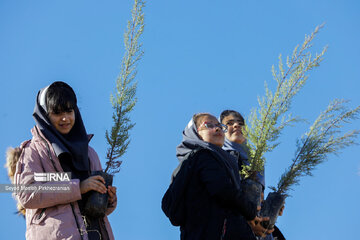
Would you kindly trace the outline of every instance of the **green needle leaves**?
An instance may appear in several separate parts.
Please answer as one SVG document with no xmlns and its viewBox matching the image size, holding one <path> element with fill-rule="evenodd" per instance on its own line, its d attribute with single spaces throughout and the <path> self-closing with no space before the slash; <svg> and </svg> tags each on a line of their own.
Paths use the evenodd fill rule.
<svg viewBox="0 0 360 240">
<path fill-rule="evenodd" d="M 278 70 L 276 71 L 274 65 L 272 68 L 273 79 L 277 82 L 277 86 L 275 92 L 270 91 L 265 81 L 265 96 L 258 99 L 259 107 L 252 110 L 245 127 L 244 134 L 247 140 L 247 145 L 249 149 L 249 166 L 244 166 L 242 174 L 246 176 L 250 176 L 252 172 L 262 172 L 266 160 L 264 154 L 273 150 L 279 144 L 277 141 L 283 129 L 287 126 L 300 120 L 298 117 L 294 117 L 290 114 L 286 115 L 291 105 L 293 98 L 302 88 L 308 79 L 308 73 L 315 67 L 319 66 L 326 51 L 326 46 L 320 54 L 311 55 L 310 50 L 314 38 L 322 26 L 318 26 L 310 36 L 305 36 L 305 39 L 301 47 L 296 46 L 291 56 L 287 58 L 285 68 L 280 54 L 279 61 Z"/>
<path fill-rule="evenodd" d="M 115 93 L 111 97 L 111 101 L 114 111 L 112 118 L 113 118 L 113 125 L 110 132 L 106 131 L 106 139 L 109 146 L 107 150 L 107 159 L 105 172 L 108 172 L 112 174 L 119 172 L 122 161 L 116 160 L 119 158 L 125 153 L 130 142 L 129 135 L 129 131 L 133 128 L 135 124 L 131 122 L 129 115 L 133 109 L 137 101 L 136 95 L 137 83 L 135 79 L 137 72 L 136 68 L 138 62 L 142 57 L 144 53 L 142 49 L 142 45 L 139 40 L 144 30 L 144 12 L 143 14 L 144 1 L 140 0 L 135 0 L 132 11 L 132 16 L 130 21 L 128 21 L 127 30 L 124 35 L 125 53 L 122 60 L 120 73 L 116 81 L 116 86 Z"/>
</svg>

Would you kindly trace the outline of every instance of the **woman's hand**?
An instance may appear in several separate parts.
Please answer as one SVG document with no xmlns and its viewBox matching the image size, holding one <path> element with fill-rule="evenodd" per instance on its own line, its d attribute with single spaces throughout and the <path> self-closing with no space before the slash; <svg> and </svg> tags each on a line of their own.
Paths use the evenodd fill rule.
<svg viewBox="0 0 360 240">
<path fill-rule="evenodd" d="M 256 217 L 255 220 L 249 221 L 248 222 L 253 231 L 256 236 L 265 237 L 266 235 L 270 234 L 275 230 L 273 229 L 267 229 L 263 227 L 260 223 L 263 221 L 267 221 L 270 219 L 267 217 Z"/>
<path fill-rule="evenodd" d="M 107 190 L 105 186 L 105 181 L 102 176 L 96 175 L 98 176 L 92 176 L 88 178 L 81 182 L 80 183 L 80 188 L 81 194 L 83 194 L 89 191 L 93 190 L 103 194 L 107 192 Z"/>
<path fill-rule="evenodd" d="M 109 196 L 108 201 L 108 205 L 110 206 L 114 206 L 117 201 L 116 191 L 116 187 L 110 186 L 108 186 L 108 194 Z"/>
</svg>

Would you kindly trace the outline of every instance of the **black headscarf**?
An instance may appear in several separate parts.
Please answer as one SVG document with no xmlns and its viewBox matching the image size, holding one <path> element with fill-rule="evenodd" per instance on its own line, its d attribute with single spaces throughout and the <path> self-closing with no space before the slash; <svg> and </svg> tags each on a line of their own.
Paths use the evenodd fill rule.
<svg viewBox="0 0 360 240">
<path fill-rule="evenodd" d="M 50 121 L 47 115 L 46 100 L 46 93 L 49 86 L 39 91 L 37 96 L 33 116 L 37 125 L 43 134 L 51 144 L 64 170 L 67 171 L 71 170 L 72 173 L 76 175 L 81 172 L 88 172 L 90 169 L 88 157 L 88 137 L 79 111 L 78 107 L 74 105 L 75 119 L 74 126 L 68 134 L 64 135 L 57 131 Z"/>
</svg>

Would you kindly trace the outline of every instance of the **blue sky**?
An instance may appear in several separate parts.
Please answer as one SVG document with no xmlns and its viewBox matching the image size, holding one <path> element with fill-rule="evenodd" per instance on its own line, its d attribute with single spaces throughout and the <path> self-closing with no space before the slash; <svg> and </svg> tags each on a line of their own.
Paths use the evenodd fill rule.
<svg viewBox="0 0 360 240">
<path fill-rule="evenodd" d="M 360 53 L 360 2 L 353 0 L 316 0 L 288 1 L 282 0 L 174 1 L 158 0 L 148 2 L 145 10 L 145 32 L 142 39 L 145 53 L 138 70 L 138 102 L 131 117 L 136 124 L 131 133 L 131 144 L 123 159 L 122 171 L 116 175 L 114 183 L 118 188 L 118 207 L 110 219 L 116 239 L 157 240 L 179 239 L 179 229 L 171 225 L 160 209 L 161 198 L 169 183 L 171 173 L 177 165 L 175 149 L 181 140 L 181 132 L 193 114 L 199 112 L 209 112 L 217 116 L 223 109 L 235 109 L 247 116 L 252 108 L 257 105 L 257 96 L 264 94 L 264 80 L 274 87 L 270 67 L 277 64 L 279 54 L 288 55 L 318 24 L 327 23 L 314 41 L 313 52 L 320 52 L 326 44 L 329 48 L 320 67 L 311 72 L 308 82 L 294 100 L 291 111 L 312 122 L 334 97 L 349 99 L 352 107 L 359 105 Z M 67 81 L 77 93 L 81 113 L 88 132 L 96 134 L 91 143 L 103 160 L 106 153 L 105 130 L 110 128 L 112 111 L 109 96 L 114 89 L 123 53 L 123 35 L 133 1 L 57 0 L 0 0 L 0 100 L 2 108 L 0 115 L 0 149 L 3 153 L 4 164 L 6 147 L 18 146 L 22 141 L 31 138 L 30 129 L 35 124 L 32 116 L 37 90 L 56 80 Z M 358 237 L 358 221 L 360 190 L 360 151 L 358 145 L 346 149 L 338 156 L 330 156 L 329 161 L 319 166 L 314 172 L 314 176 L 303 178 L 287 200 L 284 215 L 278 219 L 278 225 L 288 239 L 354 239 Z M 307 130 L 308 124 L 302 123 L 293 128 L 286 129 L 280 139 L 281 144 L 274 152 L 267 154 L 266 181 L 268 185 L 275 185 L 280 175 L 289 164 L 295 150 L 295 140 Z M 0 225 L 0 239 L 24 239 L 25 220 L 15 215 L 15 203 L 10 194 L 0 193 L 1 212 Z M 5 169 L 0 174 L 0 183 L 9 183 Z M 352 124 L 352 128 L 360 128 L 359 119 Z"/>
</svg>

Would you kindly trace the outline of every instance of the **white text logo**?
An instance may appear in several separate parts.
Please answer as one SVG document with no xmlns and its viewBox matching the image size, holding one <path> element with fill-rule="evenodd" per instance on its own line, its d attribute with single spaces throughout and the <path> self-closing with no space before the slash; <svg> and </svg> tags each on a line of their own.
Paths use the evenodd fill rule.
<svg viewBox="0 0 360 240">
<path fill-rule="evenodd" d="M 71 173 L 69 172 L 62 172 L 60 173 L 34 173 L 34 180 L 40 182 L 58 181 L 70 181 L 71 177 Z"/>
</svg>

